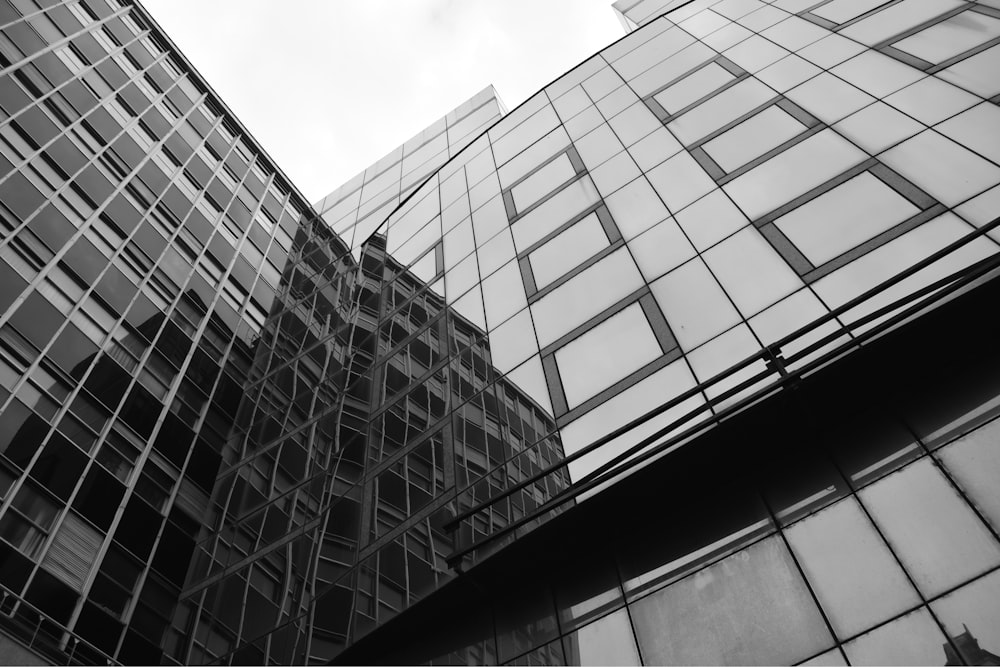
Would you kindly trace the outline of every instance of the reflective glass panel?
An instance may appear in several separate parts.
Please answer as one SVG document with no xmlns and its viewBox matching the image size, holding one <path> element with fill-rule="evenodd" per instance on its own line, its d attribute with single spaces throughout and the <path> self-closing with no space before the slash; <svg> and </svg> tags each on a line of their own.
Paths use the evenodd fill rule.
<svg viewBox="0 0 1000 667">
<path fill-rule="evenodd" d="M 848 498 L 790 527 L 786 532 L 790 545 L 839 637 L 848 638 L 921 602 L 885 544 L 875 531 L 853 498 Z"/>
<path fill-rule="evenodd" d="M 700 69 L 676 83 L 656 94 L 653 98 L 670 114 L 674 114 L 712 92 L 735 78 L 731 73 L 719 65 L 713 62 Z"/>
<path fill-rule="evenodd" d="M 979 665 L 1000 662 L 1000 572 L 994 572 L 932 603 L 931 608 L 943 625 L 953 644 L 967 664 Z M 949 659 L 947 664 L 959 664 L 958 656 L 954 656 L 952 647 L 946 646 L 945 650 Z"/>
<path fill-rule="evenodd" d="M 818 266 L 857 246 L 919 212 L 918 208 L 869 172 L 863 172 L 857 176 L 777 219 L 775 223 L 782 231 L 814 265 Z"/>
<path fill-rule="evenodd" d="M 702 148 L 727 172 L 731 172 L 795 136 L 806 128 L 802 124 L 778 106 L 772 105 L 733 128 L 705 143 Z"/>
<path fill-rule="evenodd" d="M 946 468 L 960 486 L 992 524 L 995 529 L 1000 530 L 1000 492 L 997 488 L 997 480 L 1000 480 L 1000 420 L 994 420 L 940 450 L 939 455 Z"/>
<path fill-rule="evenodd" d="M 640 665 L 638 652 L 626 609 L 621 609 L 568 635 L 563 639 L 567 665 Z"/>
<path fill-rule="evenodd" d="M 1000 19 L 971 11 L 967 11 L 935 24 L 902 40 L 895 42 L 892 46 L 933 64 L 937 64 L 971 49 L 1000 35 Z"/>
<path fill-rule="evenodd" d="M 596 326 L 557 351 L 555 355 L 568 405 L 572 408 L 663 354 L 639 303 L 635 303 Z"/>
<path fill-rule="evenodd" d="M 596 213 L 591 213 L 538 248 L 529 255 L 529 259 L 536 288 L 541 289 L 610 244 Z"/>
<path fill-rule="evenodd" d="M 946 665 L 946 639 L 925 608 L 919 610 L 876 629 L 843 646 L 850 663 L 858 665 Z"/>
<path fill-rule="evenodd" d="M 652 664 L 790 664 L 827 649 L 832 642 L 823 620 L 787 551 L 776 536 L 762 541 L 633 604 L 632 609 L 637 636 L 645 660 Z"/>
<path fill-rule="evenodd" d="M 925 595 L 932 596 L 960 583 L 1000 563 L 1000 547 L 968 505 L 962 500 L 929 459 L 923 459 L 862 490 L 859 495 L 895 552 Z"/>
<path fill-rule="evenodd" d="M 563 153 L 540 169 L 529 176 L 512 188 L 511 193 L 517 210 L 522 211 L 574 176 L 575 170 L 567 154 Z"/>
</svg>

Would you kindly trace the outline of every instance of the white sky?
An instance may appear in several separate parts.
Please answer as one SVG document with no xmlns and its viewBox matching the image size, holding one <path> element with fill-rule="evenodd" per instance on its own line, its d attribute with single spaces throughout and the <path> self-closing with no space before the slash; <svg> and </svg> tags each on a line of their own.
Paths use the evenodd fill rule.
<svg viewBox="0 0 1000 667">
<path fill-rule="evenodd" d="M 310 202 L 316 201 L 492 82 L 510 110 L 553 79 L 625 34 L 608 0 L 142 0 L 149 12 Z"/>
</svg>

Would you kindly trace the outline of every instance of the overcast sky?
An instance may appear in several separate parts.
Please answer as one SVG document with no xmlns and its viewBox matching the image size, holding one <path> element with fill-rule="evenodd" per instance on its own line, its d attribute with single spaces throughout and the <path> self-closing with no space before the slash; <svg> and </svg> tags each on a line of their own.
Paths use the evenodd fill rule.
<svg viewBox="0 0 1000 667">
<path fill-rule="evenodd" d="M 314 202 L 492 82 L 510 110 L 553 79 L 625 34 L 608 0 L 230 0 L 142 0 L 151 14 L 310 202 Z"/>
</svg>

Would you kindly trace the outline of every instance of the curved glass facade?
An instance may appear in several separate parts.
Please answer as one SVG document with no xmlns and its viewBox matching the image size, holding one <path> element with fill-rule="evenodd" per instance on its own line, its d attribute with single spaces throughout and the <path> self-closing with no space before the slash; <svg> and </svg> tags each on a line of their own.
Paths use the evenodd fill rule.
<svg viewBox="0 0 1000 667">
<path fill-rule="evenodd" d="M 996 289 L 1000 188 L 1000 9 L 985 1 L 737 0 L 616 2 L 629 34 L 566 73 L 508 114 L 489 88 L 310 208 L 141 9 L 109 0 L 0 2 L 1 221 L 0 428 L 5 495 L 0 510 L 0 620 L 12 635 L 54 661 L 150 663 L 509 662 L 588 664 L 980 663 L 1000 655 L 998 455 L 996 328 L 983 314 Z"/>
</svg>

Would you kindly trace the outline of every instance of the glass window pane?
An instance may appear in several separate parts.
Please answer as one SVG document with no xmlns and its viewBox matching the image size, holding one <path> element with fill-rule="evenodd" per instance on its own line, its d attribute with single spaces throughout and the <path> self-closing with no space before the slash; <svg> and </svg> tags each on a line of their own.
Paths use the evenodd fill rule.
<svg viewBox="0 0 1000 667">
<path fill-rule="evenodd" d="M 947 469 L 959 485 L 996 529 L 1000 531 L 1000 491 L 997 487 L 997 480 L 1000 480 L 1000 420 L 995 420 L 966 435 L 939 451 L 939 456 Z"/>
<path fill-rule="evenodd" d="M 933 64 L 937 64 L 1000 36 L 1000 20 L 977 12 L 967 11 L 935 24 L 902 40 L 895 42 L 892 46 Z"/>
<path fill-rule="evenodd" d="M 483 296 L 486 309 L 486 316 L 490 329 L 494 328 L 527 305 L 524 287 L 519 268 L 517 262 L 511 262 L 482 281 Z"/>
<path fill-rule="evenodd" d="M 791 547 L 829 618 L 837 635 L 841 638 L 851 637 L 921 602 L 885 544 L 864 515 L 854 499 L 848 498 L 790 527 L 785 531 Z"/>
<path fill-rule="evenodd" d="M 644 284 L 641 276 L 626 248 L 621 248 L 583 271 L 542 298 L 531 306 L 539 343 L 544 347 L 626 296 Z M 489 305 L 489 294 L 485 300 Z"/>
<path fill-rule="evenodd" d="M 567 154 L 563 153 L 556 158 L 512 188 L 511 193 L 517 210 L 521 212 L 574 176 L 575 170 Z"/>
<path fill-rule="evenodd" d="M 960 145 L 931 130 L 927 130 L 889 150 L 881 158 L 887 165 L 943 203 L 950 206 L 956 205 L 1000 182 L 1000 168 L 987 161 Z"/>
<path fill-rule="evenodd" d="M 670 114 L 674 114 L 691 104 L 711 93 L 735 78 L 731 73 L 716 63 L 712 62 L 655 95 L 654 99 Z"/>
<path fill-rule="evenodd" d="M 869 172 L 864 172 L 777 219 L 775 223 L 781 230 L 816 267 L 861 244 L 919 212 L 918 208 Z"/>
<path fill-rule="evenodd" d="M 868 156 L 828 128 L 806 139 L 723 186 L 726 191 L 750 219 L 755 219 L 797 197 L 860 162 Z"/>
<path fill-rule="evenodd" d="M 631 252 L 644 277 L 650 282 L 690 259 L 695 255 L 695 250 L 674 219 L 668 218 L 628 243 Z"/>
<path fill-rule="evenodd" d="M 706 262 L 738 309 L 748 318 L 802 287 L 802 281 L 781 257 L 756 229 L 746 228 L 705 252 L 703 256 Z"/>
<path fill-rule="evenodd" d="M 729 88 L 692 109 L 670 122 L 667 126 L 684 145 L 689 145 L 729 123 L 774 97 L 774 91 L 756 79 L 749 78 Z"/>
<path fill-rule="evenodd" d="M 627 611 L 621 609 L 563 638 L 567 665 L 639 665 L 640 661 Z"/>
<path fill-rule="evenodd" d="M 516 221 L 511 227 L 516 247 L 519 251 L 523 251 L 569 221 L 576 215 L 597 203 L 600 198 L 596 188 L 590 178 L 585 176 L 562 190 L 551 198 Z"/>
<path fill-rule="evenodd" d="M 932 603 L 931 608 L 944 626 L 953 643 L 967 664 L 977 665 L 1000 663 L 1000 572 L 994 572 Z M 960 664 L 951 647 L 944 647 L 948 658 L 947 664 Z"/>
<path fill-rule="evenodd" d="M 739 315 L 702 261 L 695 259 L 670 272 L 652 284 L 650 288 L 681 348 L 688 351 L 734 325 L 739 321 Z"/>
<path fill-rule="evenodd" d="M 649 183 L 645 178 L 638 178 L 608 197 L 605 202 L 618 228 L 625 239 L 630 239 L 660 221 L 668 217 L 669 213 Z"/>
<path fill-rule="evenodd" d="M 924 608 L 885 625 L 843 646 L 850 663 L 858 665 L 946 665 L 946 656 L 945 651 L 946 639 L 928 612 Z"/>
<path fill-rule="evenodd" d="M 591 213 L 541 246 L 528 256 L 537 290 L 541 289 L 610 244 L 596 213 Z"/>
<path fill-rule="evenodd" d="M 842 35 L 871 46 L 964 4 L 958 0 L 904 0 L 863 19 L 842 30 Z"/>
<path fill-rule="evenodd" d="M 885 4 L 890 0 L 835 0 L 809 11 L 811 13 L 838 24 L 844 23 L 861 15 L 881 5 Z"/>
<path fill-rule="evenodd" d="M 635 303 L 591 329 L 556 352 L 555 356 L 568 405 L 573 408 L 661 355 L 662 351 L 640 305 Z"/>
<path fill-rule="evenodd" d="M 731 172 L 795 136 L 805 130 L 805 126 L 779 107 L 773 105 L 704 144 L 702 148 L 727 172 Z"/>
<path fill-rule="evenodd" d="M 933 596 L 965 581 L 1000 563 L 1000 547 L 982 523 L 929 460 L 925 458 L 860 491 L 861 498 L 892 547 L 925 596 Z"/>
<path fill-rule="evenodd" d="M 777 537 L 770 537 L 632 605 L 633 619 L 644 659 L 652 664 L 790 664 L 820 652 L 833 643 L 819 612 L 789 555 Z"/>
</svg>

